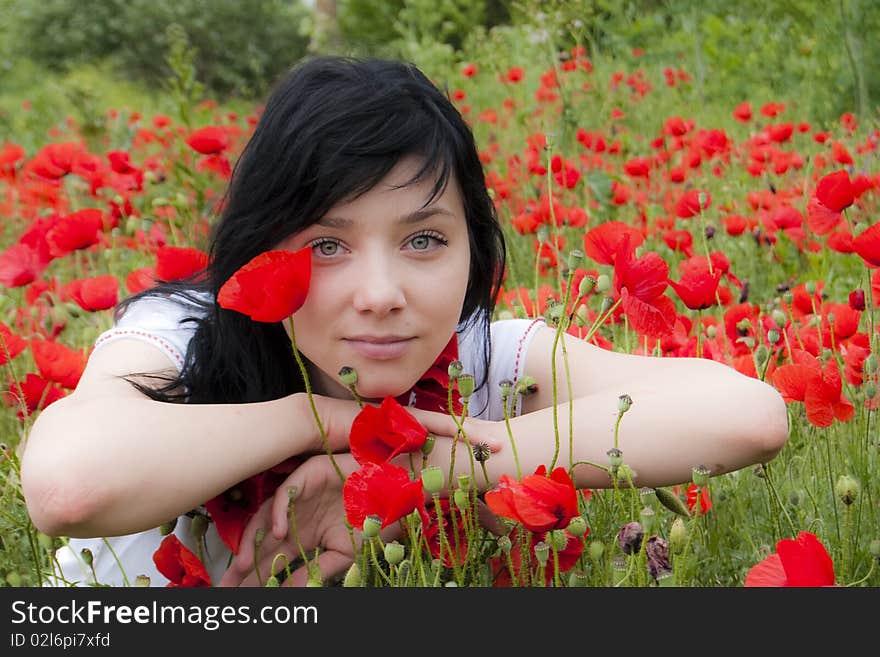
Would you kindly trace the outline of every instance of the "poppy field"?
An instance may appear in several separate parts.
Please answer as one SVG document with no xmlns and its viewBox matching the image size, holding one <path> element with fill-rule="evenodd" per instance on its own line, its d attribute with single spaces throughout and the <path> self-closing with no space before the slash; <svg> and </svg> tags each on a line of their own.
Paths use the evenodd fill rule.
<svg viewBox="0 0 880 657">
<path fill-rule="evenodd" d="M 717 98 L 701 106 L 691 72 L 679 66 L 645 67 L 637 50 L 625 61 L 592 59 L 583 46 L 571 45 L 531 68 L 464 61 L 439 82 L 474 129 L 490 192 L 507 238 L 508 265 L 496 317 L 545 317 L 551 326 L 606 349 L 666 358 L 695 357 L 715 360 L 775 386 L 787 403 L 791 437 L 772 462 L 718 476 L 697 462 L 690 483 L 658 489 L 632 487 L 624 440 L 603 465 L 618 485 L 610 489 L 576 489 L 566 469 L 547 463 L 535 472 L 509 473 L 484 499 L 500 520 L 495 532 L 478 527 L 476 486 L 485 454 L 475 449 L 473 478 L 451 483 L 450 498 L 440 498 L 443 473 L 426 471 L 417 479 L 387 461 L 395 455 L 425 451 L 426 433 L 394 400 L 364 411 L 352 428 L 351 452 L 365 460 L 343 487 L 350 526 L 363 541 L 346 586 L 880 586 L 880 432 L 877 428 L 880 283 L 880 128 L 876 117 L 847 112 L 821 126 L 801 116 L 796 98 Z M 0 142 L 0 358 L 3 392 L 0 408 L 0 580 L 9 586 L 39 586 L 52 569 L 54 551 L 68 539 L 41 534 L 29 520 L 18 476 L 29 429 L 40 412 L 75 389 L 97 335 L 112 325 L 114 306 L 130 294 L 196 273 L 208 263 L 207 239 L 236 159 L 259 117 L 259 105 L 244 113 L 202 98 L 178 114 L 143 113 L 138 107 L 106 107 L 102 130 L 85 132 L 72 117 L 43 134 L 11 135 Z M 196 556 L 170 538 L 157 555 L 170 572 L 169 586 L 210 585 Z M 449 363 L 450 406 L 466 412 L 468 376 Z M 399 542 L 383 543 L 377 529 L 399 521 L 405 532 Z M 626 411 L 640 400 L 622 394 L 616 413 L 625 437 Z M 395 435 L 391 452 L 377 454 L 377 432 Z M 528 394 L 528 381 L 519 381 L 506 394 Z"/>
</svg>

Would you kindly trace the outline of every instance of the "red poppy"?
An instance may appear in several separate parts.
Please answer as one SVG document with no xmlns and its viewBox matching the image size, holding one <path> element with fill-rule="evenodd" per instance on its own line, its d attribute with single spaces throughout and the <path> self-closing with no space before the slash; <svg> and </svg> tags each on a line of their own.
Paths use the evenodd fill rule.
<svg viewBox="0 0 880 657">
<path fill-rule="evenodd" d="M 520 522 L 528 531 L 541 532 L 553 529 L 564 529 L 578 512 L 577 501 L 577 493 L 572 481 L 564 468 L 560 467 L 555 468 L 548 478 L 546 474 L 546 466 L 540 464 L 533 475 L 528 475 L 518 482 L 505 475 L 501 475 L 498 485 L 492 490 L 485 493 L 485 503 L 495 514 Z"/>
<path fill-rule="evenodd" d="M 443 562 L 446 567 L 453 567 L 453 554 L 457 565 L 463 565 L 467 559 L 468 549 L 467 531 L 464 525 L 461 511 L 455 508 L 454 521 L 449 498 L 440 498 L 440 516 L 442 520 L 445 539 L 443 547 Z M 430 552 L 434 558 L 440 558 L 441 548 L 440 528 L 438 520 L 437 508 L 432 501 L 426 510 L 428 522 L 423 530 Z"/>
<path fill-rule="evenodd" d="M 55 382 L 66 388 L 71 389 L 75 388 L 84 370 L 87 359 L 87 355 L 81 351 L 75 350 L 61 343 L 34 338 L 30 342 L 31 350 L 40 375 L 47 379 Z"/>
<path fill-rule="evenodd" d="M 637 229 L 621 221 L 610 221 L 599 225 L 587 232 L 583 237 L 585 254 L 599 264 L 612 265 L 615 257 L 622 241 L 627 235 L 633 248 L 640 246 L 644 240 L 643 234 Z"/>
<path fill-rule="evenodd" d="M 155 275 L 157 279 L 165 281 L 174 281 L 186 278 L 204 270 L 208 263 L 208 254 L 195 248 L 165 245 L 159 247 L 156 251 Z"/>
<path fill-rule="evenodd" d="M 270 469 L 253 475 L 206 502 L 205 507 L 214 523 L 220 538 L 233 553 L 237 554 L 246 524 L 264 501 L 273 495 L 278 487 L 299 464 L 301 460 L 297 457 L 292 457 Z"/>
<path fill-rule="evenodd" d="M 0 321 L 0 366 L 5 365 L 9 360 L 13 359 L 26 349 L 28 343 L 22 338 L 16 334 L 4 323 Z"/>
<path fill-rule="evenodd" d="M 876 267 L 880 267 L 880 221 L 861 232 L 858 236 L 853 239 L 853 249 L 869 266 Z"/>
<path fill-rule="evenodd" d="M 227 132 L 224 128 L 217 126 L 206 126 L 192 132 L 186 140 L 187 145 L 200 154 L 207 155 L 215 154 L 224 151 L 229 145 L 229 136 Z"/>
<path fill-rule="evenodd" d="M 854 409 L 852 403 L 842 394 L 842 381 L 836 361 L 832 358 L 823 366 L 815 356 L 803 350 L 794 349 L 792 356 L 795 363 L 779 366 L 772 376 L 772 382 L 787 403 L 799 401 L 804 403 L 808 421 L 817 427 L 826 427 L 832 425 L 835 418 L 840 421 L 848 421 L 853 417 Z"/>
<path fill-rule="evenodd" d="M 615 258 L 613 284 L 615 290 L 621 299 L 621 307 L 631 325 L 638 333 L 652 337 L 661 337 L 673 332 L 676 316 L 675 307 L 671 299 L 663 294 L 668 284 L 668 265 L 656 252 L 649 252 L 636 260 L 634 249 L 629 244 L 628 236 L 625 236 Z"/>
<path fill-rule="evenodd" d="M 848 172 L 842 170 L 827 175 L 819 180 L 814 194 L 809 201 L 807 211 L 807 223 L 811 230 L 820 236 L 832 231 L 842 220 L 841 212 L 854 203 L 854 190 Z"/>
<path fill-rule="evenodd" d="M 849 306 L 854 310 L 859 311 L 864 311 L 866 307 L 865 302 L 865 291 L 862 289 L 856 289 L 851 291 L 848 297 Z"/>
<path fill-rule="evenodd" d="M 547 540 L 547 532 L 540 532 L 531 534 L 528 551 L 529 563 L 523 569 L 523 551 L 518 541 L 514 542 L 509 554 L 511 564 L 508 563 L 506 557 L 493 557 L 488 560 L 494 574 L 493 587 L 509 587 L 513 585 L 510 565 L 513 566 L 513 572 L 517 585 L 529 586 L 528 576 L 537 570 L 539 563 L 535 554 L 535 546 L 539 543 Z M 560 573 L 566 572 L 576 565 L 584 549 L 584 543 L 583 538 L 576 537 L 565 530 L 566 545 L 557 552 Z M 552 551 L 544 570 L 545 585 L 549 586 L 553 583 L 555 572 L 555 566 Z M 588 527 L 584 537 L 590 533 Z"/>
<path fill-rule="evenodd" d="M 61 298 L 66 301 L 72 298 L 84 311 L 93 312 L 112 308 L 118 303 L 118 294 L 119 282 L 115 275 L 107 274 L 96 277 L 72 280 L 61 289 Z"/>
<path fill-rule="evenodd" d="M 348 476 L 343 486 L 343 502 L 348 522 L 352 527 L 362 530 L 366 516 L 375 515 L 381 518 L 383 528 L 399 520 L 418 508 L 423 516 L 424 523 L 429 522 L 424 516 L 424 497 L 421 480 L 412 481 L 404 468 L 388 463 L 373 463 L 369 462 L 362 465 L 360 469 Z"/>
<path fill-rule="evenodd" d="M 733 114 L 735 119 L 741 122 L 747 122 L 751 119 L 752 115 L 752 110 L 750 104 L 746 101 L 741 103 L 734 109 Z"/>
<path fill-rule="evenodd" d="M 312 248 L 306 247 L 295 252 L 280 250 L 267 251 L 255 257 L 232 275 L 221 287 L 217 299 L 220 306 L 249 316 L 253 321 L 268 322 L 280 322 L 296 312 L 305 302 L 310 282 Z"/>
<path fill-rule="evenodd" d="M 169 580 L 167 587 L 211 587 L 210 577 L 204 565 L 195 554 L 184 545 L 180 541 L 174 534 L 170 534 L 165 537 L 153 556 L 153 560 L 159 572 Z"/>
<path fill-rule="evenodd" d="M 457 332 L 452 337 L 442 352 L 416 383 L 411 390 L 397 397 L 396 400 L 402 405 L 407 406 L 412 405 L 420 409 L 448 413 L 448 389 L 450 382 L 448 371 L 449 365 L 458 358 L 458 345 Z M 463 406 L 459 395 L 453 394 L 453 411 L 458 414 L 462 413 Z M 411 392 L 416 396 L 414 403 L 410 404 Z"/>
<path fill-rule="evenodd" d="M 73 251 L 86 248 L 99 242 L 99 232 L 103 226 L 103 216 L 101 210 L 90 208 L 75 212 L 58 220 L 46 233 L 45 238 L 52 256 L 58 257 L 63 256 Z"/>
<path fill-rule="evenodd" d="M 151 266 L 147 266 L 136 269 L 130 272 L 126 277 L 125 285 L 129 293 L 133 295 L 139 292 L 156 286 L 155 273 L 155 269 Z"/>
<path fill-rule="evenodd" d="M 713 267 L 711 274 L 705 258 L 690 258 L 679 265 L 681 276 L 679 282 L 668 280 L 669 284 L 688 308 L 694 310 L 708 308 L 716 303 L 716 293 L 722 273 L 721 269 Z"/>
<path fill-rule="evenodd" d="M 393 397 L 386 397 L 379 407 L 367 405 L 360 411 L 352 423 L 350 435 L 350 450 L 357 462 L 361 464 L 372 462 L 380 463 L 388 461 L 400 454 L 418 451 L 424 446 L 428 431 L 402 406 Z"/>
<path fill-rule="evenodd" d="M 52 403 L 65 396 L 65 392 L 60 388 L 34 373 L 27 373 L 24 380 L 10 382 L 6 396 L 7 405 L 18 409 L 17 414 L 20 420 L 24 420 L 25 416 L 47 407 Z"/>
<path fill-rule="evenodd" d="M 744 587 L 810 587 L 835 586 L 834 564 L 826 549 L 814 534 L 807 532 L 799 532 L 797 539 L 782 539 L 776 543 L 776 552 L 751 568 L 745 578 Z"/>
<path fill-rule="evenodd" d="M 706 514 L 713 506 L 707 487 L 700 487 L 695 484 L 690 484 L 686 490 L 686 503 L 689 510 L 693 513 L 699 499 L 700 509 L 700 515 Z"/>
<path fill-rule="evenodd" d="M 17 287 L 29 284 L 35 280 L 45 268 L 36 249 L 25 244 L 19 243 L 11 246 L 0 254 L 0 282 L 7 287 Z"/>
<path fill-rule="evenodd" d="M 59 179 L 71 172 L 75 156 L 84 149 L 80 144 L 73 142 L 65 142 L 63 143 L 50 143 L 37 152 L 28 165 L 28 169 L 40 177 L 51 179 Z"/>
<path fill-rule="evenodd" d="M 676 204 L 675 209 L 676 216 L 683 218 L 689 218 L 699 214 L 711 205 L 711 196 L 708 191 L 698 190 L 689 190 L 683 194 Z"/>
</svg>

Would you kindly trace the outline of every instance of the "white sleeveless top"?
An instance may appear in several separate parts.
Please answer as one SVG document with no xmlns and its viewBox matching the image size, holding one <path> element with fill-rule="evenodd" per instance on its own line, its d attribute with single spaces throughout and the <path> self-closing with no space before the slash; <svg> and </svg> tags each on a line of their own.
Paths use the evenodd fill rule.
<svg viewBox="0 0 880 657">
<path fill-rule="evenodd" d="M 49 578 L 49 586 L 67 586 L 64 581 L 81 586 L 95 585 L 95 576 L 79 555 L 87 547 L 93 555 L 93 567 L 99 584 L 117 586 L 133 585 L 137 575 L 148 575 L 152 586 L 167 586 L 168 580 L 157 571 L 152 556 L 163 539 L 157 527 L 139 533 L 107 538 L 69 539 L 69 544 L 56 551 L 57 564 L 54 577 Z M 97 337 L 95 349 L 120 339 L 137 339 L 154 345 L 167 355 L 180 371 L 183 366 L 187 347 L 195 331 L 196 323 L 182 321 L 187 317 L 200 314 L 200 308 L 182 297 L 146 297 L 131 304 L 113 327 Z M 521 377 L 529 344 L 537 329 L 545 325 L 542 319 L 507 319 L 491 323 L 491 358 L 486 385 L 475 391 L 468 406 L 473 417 L 500 422 L 504 417 L 499 384 L 506 379 L 514 383 Z M 459 330 L 459 356 L 464 372 L 473 374 L 477 383 L 483 380 L 484 362 L 483 349 L 479 325 Z M 220 539 L 212 522 L 204 539 L 204 563 L 213 583 L 219 582 L 231 559 L 231 551 Z M 195 541 L 190 530 L 191 518 L 181 515 L 173 532 L 181 542 L 197 554 Z M 521 403 L 518 398 L 513 415 L 521 413 Z"/>
</svg>

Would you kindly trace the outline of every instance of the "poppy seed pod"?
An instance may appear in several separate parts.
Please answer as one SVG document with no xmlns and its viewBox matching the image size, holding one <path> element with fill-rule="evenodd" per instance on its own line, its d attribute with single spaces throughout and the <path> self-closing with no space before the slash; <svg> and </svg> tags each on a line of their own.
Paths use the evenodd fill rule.
<svg viewBox="0 0 880 657">
<path fill-rule="evenodd" d="M 717 328 L 713 325 L 711 325 L 706 328 L 706 334 L 710 339 L 714 339 L 716 337 L 717 333 Z"/>
<path fill-rule="evenodd" d="M 461 374 L 456 380 L 460 396 L 465 400 L 469 399 L 474 390 L 474 377 L 470 374 Z"/>
<path fill-rule="evenodd" d="M 701 464 L 692 469 L 692 482 L 698 486 L 703 487 L 708 483 L 711 473 L 710 469 L 706 466 Z"/>
<path fill-rule="evenodd" d="M 580 296 L 586 296 L 592 293 L 597 286 L 597 278 L 592 275 L 586 275 L 580 282 L 578 291 Z"/>
<path fill-rule="evenodd" d="M 500 381 L 499 386 L 503 400 L 506 400 L 510 395 L 513 390 L 513 382 L 507 379 Z"/>
<path fill-rule="evenodd" d="M 614 468 L 619 467 L 623 462 L 622 451 L 616 448 L 612 448 L 607 451 L 607 455 L 609 460 L 609 464 Z"/>
<path fill-rule="evenodd" d="M 515 394 L 526 396 L 537 392 L 538 388 L 537 384 L 534 378 L 528 375 L 523 375 L 517 382 L 515 390 Z"/>
<path fill-rule="evenodd" d="M 357 373 L 355 369 L 349 366 L 343 366 L 339 371 L 339 376 L 342 383 L 348 387 L 355 386 L 358 380 Z"/>
<path fill-rule="evenodd" d="M 489 459 L 491 454 L 491 450 L 487 444 L 482 442 L 475 445 L 473 445 L 472 449 L 475 460 L 480 463 L 483 463 Z"/>
<path fill-rule="evenodd" d="M 570 269 L 575 269 L 580 261 L 584 258 L 584 252 L 578 249 L 574 249 L 569 252 L 567 261 Z"/>
<path fill-rule="evenodd" d="M 623 394 L 618 397 L 618 401 L 617 406 L 618 412 L 622 414 L 626 412 L 632 407 L 633 401 L 631 397 L 627 394 Z"/>
<path fill-rule="evenodd" d="M 611 288 L 611 281 L 610 277 L 606 274 L 600 274 L 596 280 L 596 290 L 601 293 L 607 293 Z"/>
<path fill-rule="evenodd" d="M 614 303 L 613 297 L 605 296 L 602 301 L 600 308 L 600 315 L 604 314 L 610 310 Z"/>
<path fill-rule="evenodd" d="M 547 541 L 551 547 L 558 552 L 564 550 L 568 542 L 568 536 L 564 530 L 552 530 L 547 533 Z"/>
<path fill-rule="evenodd" d="M 463 510 L 467 508 L 468 504 L 468 495 L 464 490 L 460 489 L 456 489 L 453 495 L 453 500 L 457 508 Z"/>
<path fill-rule="evenodd" d="M 266 588 L 276 588 L 280 587 L 280 583 L 278 578 L 274 575 L 270 575 L 267 579 L 265 585 Z"/>
<path fill-rule="evenodd" d="M 540 541 L 534 545 L 534 553 L 537 560 L 541 566 L 546 566 L 550 553 L 550 545 L 544 541 Z"/>
<path fill-rule="evenodd" d="M 640 521 L 646 533 L 652 531 L 656 523 L 656 512 L 650 507 L 644 507 L 639 513 Z"/>
<path fill-rule="evenodd" d="M 772 344 L 777 344 L 781 338 L 779 330 L 775 328 L 771 328 L 767 333 L 767 337 L 768 341 Z"/>
<path fill-rule="evenodd" d="M 877 371 L 878 367 L 878 359 L 875 353 L 871 353 L 866 357 L 864 361 L 863 366 L 865 373 L 869 375 L 873 374 Z"/>
<path fill-rule="evenodd" d="M 644 534 L 644 530 L 641 524 L 635 520 L 627 523 L 619 530 L 617 538 L 619 546 L 624 553 L 628 555 L 634 554 L 640 550 Z"/>
<path fill-rule="evenodd" d="M 426 438 L 421 450 L 423 456 L 428 456 L 432 452 L 434 447 L 436 443 L 436 437 L 432 434 L 428 433 Z"/>
<path fill-rule="evenodd" d="M 439 493 L 442 489 L 444 485 L 444 478 L 443 471 L 437 466 L 428 466 L 422 470 L 421 475 L 422 484 L 424 488 L 428 493 L 433 494 Z"/>
<path fill-rule="evenodd" d="M 374 514 L 370 514 L 364 519 L 363 528 L 362 530 L 364 537 L 370 539 L 378 536 L 382 524 L 381 517 Z"/>
<path fill-rule="evenodd" d="M 780 309 L 774 309 L 771 314 L 771 317 L 776 326 L 781 329 L 785 327 L 787 322 L 787 318 L 784 312 Z"/>
<path fill-rule="evenodd" d="M 405 547 L 397 541 L 393 541 L 386 544 L 384 550 L 384 555 L 387 562 L 392 565 L 397 565 L 402 561 L 405 555 Z"/>
<path fill-rule="evenodd" d="M 582 516 L 578 515 L 571 519 L 566 529 L 570 534 L 576 537 L 581 537 L 585 535 L 588 529 L 586 519 Z"/>
<path fill-rule="evenodd" d="M 497 543 L 498 547 L 502 553 L 507 554 L 509 553 L 512 547 L 512 543 L 510 538 L 507 535 L 498 537 Z"/>
<path fill-rule="evenodd" d="M 453 360 L 449 365 L 447 369 L 447 373 L 451 380 L 458 379 L 462 375 L 463 371 L 463 363 L 459 360 Z"/>
</svg>

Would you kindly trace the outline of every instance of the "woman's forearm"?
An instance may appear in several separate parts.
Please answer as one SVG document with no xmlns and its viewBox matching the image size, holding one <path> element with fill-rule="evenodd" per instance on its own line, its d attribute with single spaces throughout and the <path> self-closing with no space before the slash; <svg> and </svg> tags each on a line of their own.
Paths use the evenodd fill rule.
<svg viewBox="0 0 880 657">
<path fill-rule="evenodd" d="M 135 396 L 78 399 L 75 393 L 46 408 L 37 419 L 29 435 L 22 463 L 22 484 L 30 514 L 36 525 L 46 533 L 79 537 L 121 535 L 156 526 L 196 507 L 252 474 L 270 468 L 290 456 L 320 448 L 317 431 L 304 395 L 294 395 L 262 403 L 194 405 L 161 403 Z"/>
</svg>

